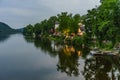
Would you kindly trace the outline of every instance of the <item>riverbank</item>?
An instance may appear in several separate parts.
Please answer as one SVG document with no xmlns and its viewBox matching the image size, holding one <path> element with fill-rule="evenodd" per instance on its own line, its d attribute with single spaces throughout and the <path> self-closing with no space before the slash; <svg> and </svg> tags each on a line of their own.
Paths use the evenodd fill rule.
<svg viewBox="0 0 120 80">
<path fill-rule="evenodd" d="M 60 36 L 47 35 L 43 35 L 38 37 L 32 37 L 35 39 L 39 39 L 37 40 L 41 39 L 45 41 L 47 40 L 52 41 L 53 41 L 57 44 L 66 45 L 73 46 L 77 48 L 82 48 L 86 47 L 86 48 L 90 49 L 90 53 L 93 55 L 98 55 L 96 54 L 103 55 L 119 55 L 120 57 L 119 53 L 120 55 L 120 45 L 118 42 L 112 49 L 111 47 L 111 43 L 107 44 L 109 43 L 103 44 L 105 46 L 100 47 L 102 46 L 97 45 L 97 43 L 91 43 L 94 41 L 88 41 L 85 35 L 83 36 L 79 36 L 69 37 L 65 38 L 67 37 L 62 35 Z"/>
</svg>

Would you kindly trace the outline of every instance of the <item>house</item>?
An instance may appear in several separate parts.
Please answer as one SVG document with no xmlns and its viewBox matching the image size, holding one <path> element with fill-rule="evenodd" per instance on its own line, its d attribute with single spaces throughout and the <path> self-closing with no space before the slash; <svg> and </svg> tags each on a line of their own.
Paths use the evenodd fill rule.
<svg viewBox="0 0 120 80">
<path fill-rule="evenodd" d="M 85 25 L 81 23 L 78 23 L 78 27 L 79 26 L 77 35 L 80 36 L 82 36 L 85 32 Z"/>
<path fill-rule="evenodd" d="M 55 29 L 59 28 L 59 22 L 57 20 L 55 23 Z"/>
<path fill-rule="evenodd" d="M 61 33 L 56 30 L 59 28 L 60 23 L 57 21 L 56 21 L 54 26 L 54 30 L 52 31 L 54 31 L 53 35 L 58 36 L 60 36 Z"/>
</svg>

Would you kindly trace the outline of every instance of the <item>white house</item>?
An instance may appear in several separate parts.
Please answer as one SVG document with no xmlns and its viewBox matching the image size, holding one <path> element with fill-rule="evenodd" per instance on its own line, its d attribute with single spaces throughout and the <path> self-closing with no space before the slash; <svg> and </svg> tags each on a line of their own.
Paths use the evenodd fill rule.
<svg viewBox="0 0 120 80">
<path fill-rule="evenodd" d="M 59 26 L 59 22 L 57 20 L 55 23 L 55 28 L 56 30 Z"/>
</svg>

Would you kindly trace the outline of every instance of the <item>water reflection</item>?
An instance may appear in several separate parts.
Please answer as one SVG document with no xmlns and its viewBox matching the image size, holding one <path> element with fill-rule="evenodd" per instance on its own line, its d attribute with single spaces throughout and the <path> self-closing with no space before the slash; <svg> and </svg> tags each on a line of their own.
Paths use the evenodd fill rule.
<svg viewBox="0 0 120 80">
<path fill-rule="evenodd" d="M 87 80 L 119 80 L 120 78 L 120 73 L 119 75 L 120 71 L 120 57 L 118 56 L 96 56 L 92 57 L 88 59 L 86 59 L 85 63 L 84 70 L 83 74 L 86 79 Z"/>
<path fill-rule="evenodd" d="M 0 34 L 0 42 L 3 42 L 7 40 L 10 36 L 9 34 Z"/>
<path fill-rule="evenodd" d="M 51 45 L 51 41 L 48 39 L 38 39 L 40 40 L 36 39 L 35 38 L 34 45 L 37 47 L 35 48 L 39 48 L 46 53 L 47 53 L 52 57 L 56 57 L 57 56 L 57 52 L 53 49 Z"/>
<path fill-rule="evenodd" d="M 72 47 L 69 48 L 68 46 L 66 47 L 65 47 L 61 50 L 60 50 L 58 54 L 59 60 L 57 65 L 57 69 L 58 71 L 66 73 L 68 76 L 73 76 L 71 75 L 78 76 L 79 74 L 79 69 L 78 71 L 79 61 L 78 63 L 79 56 L 77 55 L 80 55 L 76 53 L 74 48 Z"/>
<path fill-rule="evenodd" d="M 57 72 L 58 71 L 62 73 L 66 73 L 69 76 L 78 76 L 82 73 L 83 77 L 84 75 L 85 80 L 119 80 L 120 78 L 120 56 L 111 56 L 113 55 L 109 56 L 109 55 L 104 56 L 100 56 L 100 55 L 88 57 L 89 56 L 89 52 L 90 50 L 88 48 L 84 47 L 85 48 L 73 46 L 71 45 L 66 45 L 68 44 L 61 45 L 53 41 L 51 41 L 48 39 L 35 39 L 25 38 L 27 42 L 33 43 L 37 49 L 39 49 L 43 51 L 52 57 L 58 57 L 58 63 L 56 65 Z M 81 59 L 81 58 L 85 60 L 84 65 L 81 65 L 79 60 Z M 80 70 L 80 66 L 84 67 L 83 68 L 83 70 Z"/>
<path fill-rule="evenodd" d="M 30 37 L 24 37 L 27 42 L 29 43 L 33 43 L 36 48 L 41 50 L 45 53 L 47 53 L 52 57 L 56 57 L 57 56 L 57 52 L 56 51 L 52 46 L 52 43 L 49 39 L 45 38 L 47 39 L 34 39 Z"/>
<path fill-rule="evenodd" d="M 28 43 L 34 43 L 34 39 L 32 37 L 28 36 L 24 37 L 25 41 Z"/>
<path fill-rule="evenodd" d="M 59 58 L 56 68 L 57 66 L 57 71 L 64 73 L 65 73 L 69 76 L 77 76 L 81 73 L 79 73 L 79 68 L 78 70 L 79 66 L 79 56 L 81 56 L 85 58 L 89 51 L 90 50 L 88 50 L 85 48 L 77 47 L 75 48 L 74 46 L 70 45 L 65 45 L 67 44 L 63 45 L 59 44 L 53 41 L 51 41 L 48 39 L 36 39 L 30 40 L 30 38 L 25 37 L 25 38 L 27 42 L 31 42 L 34 43 L 35 47 L 39 49 L 40 49 L 46 53 L 48 53 L 51 57 L 55 57 L 58 56 L 58 60 Z"/>
</svg>

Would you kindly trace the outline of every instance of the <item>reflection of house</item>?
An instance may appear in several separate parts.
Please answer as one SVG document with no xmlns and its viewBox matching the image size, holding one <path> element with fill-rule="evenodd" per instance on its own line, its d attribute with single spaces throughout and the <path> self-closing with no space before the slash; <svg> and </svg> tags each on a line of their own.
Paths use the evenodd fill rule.
<svg viewBox="0 0 120 80">
<path fill-rule="evenodd" d="M 77 51 L 78 56 L 82 56 L 82 54 L 80 50 Z"/>
<path fill-rule="evenodd" d="M 78 31 L 78 35 L 81 36 L 84 34 L 85 30 L 85 25 L 81 24 L 83 23 L 78 23 L 79 26 Z"/>
<path fill-rule="evenodd" d="M 79 56 L 83 55 L 81 54 L 83 53 L 79 50 L 77 50 L 72 46 L 70 46 L 66 45 L 63 49 L 64 53 L 69 56 L 71 56 L 73 54 L 77 54 Z"/>
<path fill-rule="evenodd" d="M 61 45 L 56 45 L 54 41 L 52 41 L 51 44 L 52 49 L 55 51 L 59 51 L 64 47 Z"/>
<path fill-rule="evenodd" d="M 63 49 L 64 53 L 69 56 L 71 56 L 72 53 L 75 53 L 75 48 L 72 46 L 70 46 L 66 45 Z"/>
</svg>

